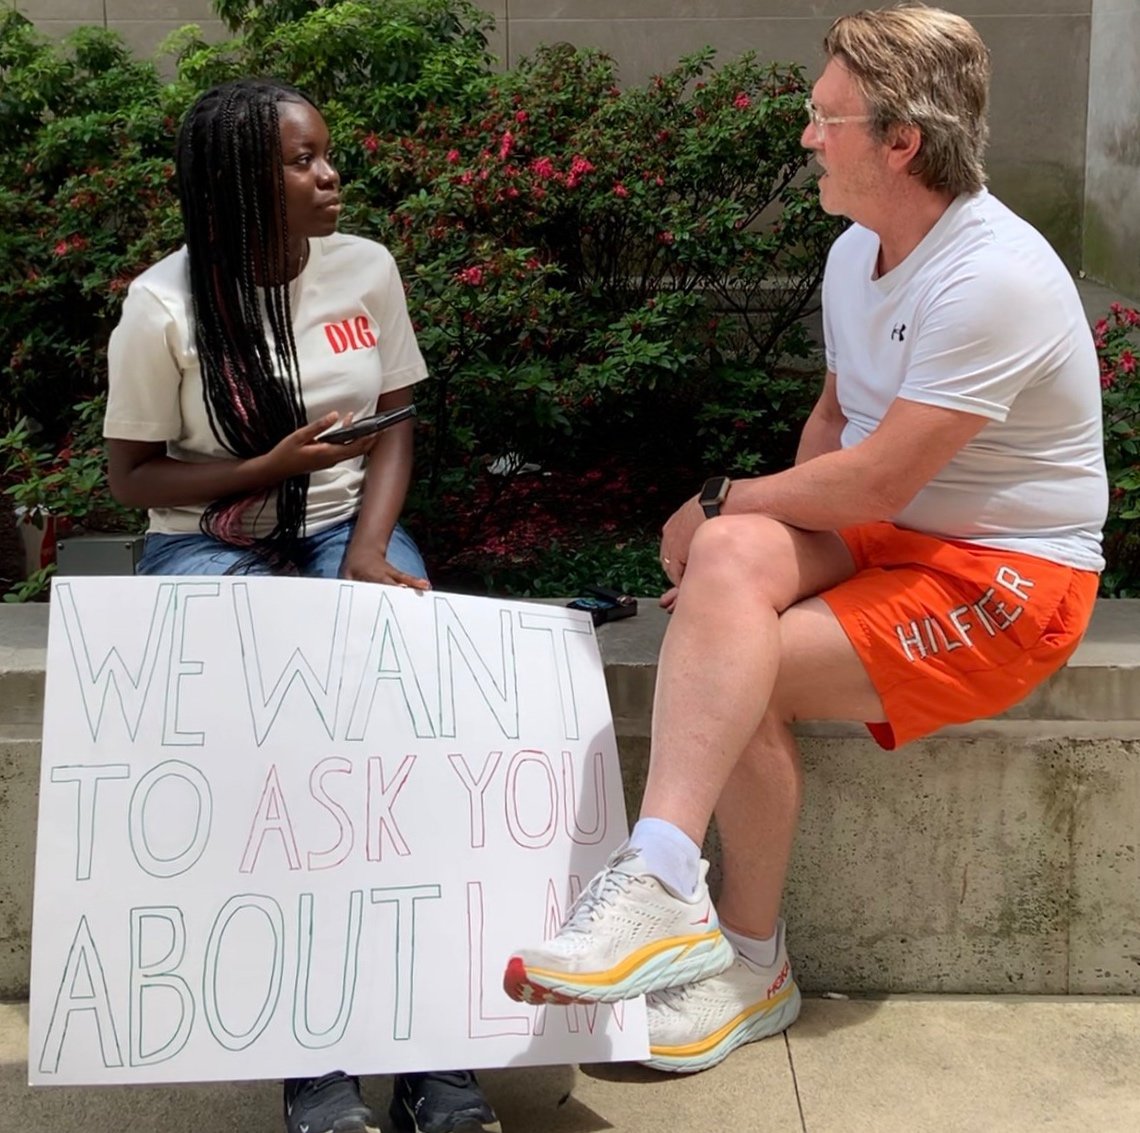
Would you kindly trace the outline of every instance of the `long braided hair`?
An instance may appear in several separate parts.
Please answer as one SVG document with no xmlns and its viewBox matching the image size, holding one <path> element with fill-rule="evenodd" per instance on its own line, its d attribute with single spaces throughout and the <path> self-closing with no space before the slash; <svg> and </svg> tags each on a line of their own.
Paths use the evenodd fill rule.
<svg viewBox="0 0 1140 1133">
<path fill-rule="evenodd" d="M 261 455 L 306 422 L 289 300 L 289 251 L 278 113 L 279 102 L 311 102 L 295 88 L 274 80 L 240 79 L 216 86 L 199 97 L 182 122 L 177 141 L 177 181 L 189 261 L 195 339 L 201 366 L 205 407 L 212 430 L 222 446 L 240 460 Z M 203 510 L 201 530 L 217 539 L 250 550 L 235 569 L 243 570 L 260 560 L 279 570 L 296 569 L 305 516 L 309 476 L 292 477 L 268 492 L 213 501 Z M 242 517 L 249 508 L 267 506 L 272 498 L 276 513 L 273 529 L 257 539 L 242 531 Z"/>
</svg>

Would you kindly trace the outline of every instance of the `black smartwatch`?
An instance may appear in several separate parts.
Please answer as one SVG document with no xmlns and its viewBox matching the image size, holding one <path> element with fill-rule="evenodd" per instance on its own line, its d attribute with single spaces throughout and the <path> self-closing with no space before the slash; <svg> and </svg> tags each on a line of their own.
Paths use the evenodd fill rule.
<svg viewBox="0 0 1140 1133">
<path fill-rule="evenodd" d="M 724 476 L 715 476 L 706 480 L 699 495 L 698 500 L 706 518 L 713 518 L 720 515 L 722 506 L 727 496 L 731 483 L 730 477 Z"/>
</svg>

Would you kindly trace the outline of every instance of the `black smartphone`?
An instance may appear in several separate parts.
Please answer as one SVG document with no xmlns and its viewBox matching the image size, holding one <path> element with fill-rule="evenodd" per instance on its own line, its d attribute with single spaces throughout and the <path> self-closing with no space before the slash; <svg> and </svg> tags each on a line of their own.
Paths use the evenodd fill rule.
<svg viewBox="0 0 1140 1133">
<path fill-rule="evenodd" d="M 316 440 L 327 443 L 344 444 L 379 431 L 398 422 L 414 417 L 417 411 L 413 404 L 356 420 L 343 427 L 336 427 L 317 436 Z"/>
<path fill-rule="evenodd" d="M 595 627 L 609 622 L 635 616 L 637 612 L 637 600 L 633 597 L 609 588 L 598 586 L 587 586 L 586 595 L 575 599 L 566 604 L 568 608 L 585 611 L 589 613 Z"/>
</svg>

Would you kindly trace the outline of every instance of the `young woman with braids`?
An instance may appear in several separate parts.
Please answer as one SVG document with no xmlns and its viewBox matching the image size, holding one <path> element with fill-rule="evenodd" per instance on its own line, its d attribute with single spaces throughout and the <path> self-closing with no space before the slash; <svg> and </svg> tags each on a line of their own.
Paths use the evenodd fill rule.
<svg viewBox="0 0 1140 1133">
<path fill-rule="evenodd" d="M 387 249 L 369 240 L 338 234 L 339 176 L 332 162 L 328 130 L 318 110 L 296 89 L 271 81 L 237 80 L 205 92 L 187 113 L 177 141 L 177 173 L 186 244 L 133 281 L 109 347 L 109 396 L 105 425 L 111 490 L 123 504 L 149 509 L 150 525 L 138 571 L 144 574 L 292 573 L 429 588 L 417 546 L 397 523 L 411 474 L 413 439 L 411 420 L 346 445 L 323 442 L 319 434 L 343 419 L 411 404 L 413 386 L 428 374 L 411 326 L 398 271 Z M 443 1133 L 500 1128 L 472 1073 L 399 1075 L 390 1112 L 398 1130 Z M 354 1078 L 337 1072 L 284 1083 L 287 1133 L 359 1133 L 378 1128 Z"/>
</svg>

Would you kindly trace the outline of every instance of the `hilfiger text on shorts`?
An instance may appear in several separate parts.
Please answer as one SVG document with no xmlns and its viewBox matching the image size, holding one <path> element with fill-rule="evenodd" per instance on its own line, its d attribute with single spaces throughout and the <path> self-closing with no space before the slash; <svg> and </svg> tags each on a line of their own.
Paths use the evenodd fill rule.
<svg viewBox="0 0 1140 1133">
<path fill-rule="evenodd" d="M 945 611 L 898 623 L 895 628 L 901 650 L 910 662 L 915 662 L 962 648 L 976 649 L 977 639 L 993 638 L 1010 629 L 1021 616 L 1030 600 L 1035 582 L 1011 567 L 1002 565 L 996 570 L 993 583 L 976 600 Z"/>
</svg>

